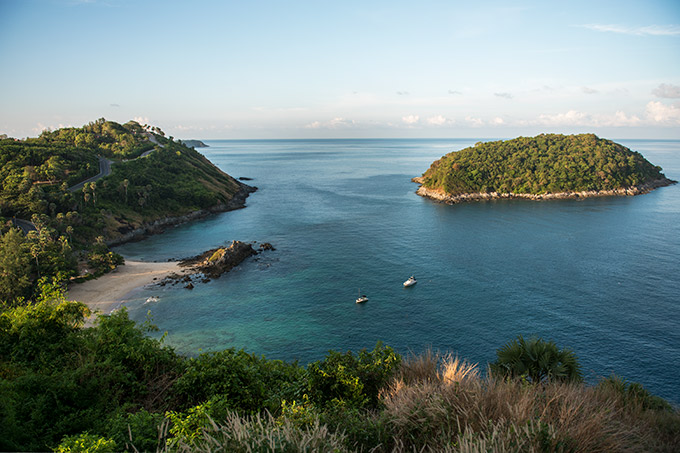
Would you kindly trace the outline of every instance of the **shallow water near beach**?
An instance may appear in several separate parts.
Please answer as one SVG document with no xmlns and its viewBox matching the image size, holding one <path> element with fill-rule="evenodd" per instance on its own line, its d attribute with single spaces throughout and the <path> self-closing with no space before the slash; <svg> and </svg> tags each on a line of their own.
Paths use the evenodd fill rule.
<svg viewBox="0 0 680 453">
<path fill-rule="evenodd" d="M 248 198 L 246 209 L 219 214 L 116 249 L 129 259 L 162 261 L 190 256 L 235 240 L 269 242 L 277 248 L 248 260 L 221 278 L 188 290 L 180 286 L 138 289 L 129 307 L 131 318 L 142 322 L 149 312 L 170 345 L 186 355 L 235 347 L 276 359 L 306 363 L 323 358 L 327 350 L 372 349 L 379 340 L 405 354 L 432 348 L 456 353 L 483 366 L 495 358 L 495 350 L 518 335 L 539 336 L 575 350 L 589 383 L 614 373 L 642 384 L 653 392 L 680 405 L 680 382 L 677 378 L 680 361 L 680 185 L 662 188 L 643 196 L 537 202 L 509 200 L 453 205 L 439 204 L 417 196 L 411 178 L 421 174 L 442 154 L 469 146 L 482 139 L 205 141 L 211 147 L 198 150 L 233 177 L 250 177 L 259 190 Z M 680 180 L 680 141 L 615 140 L 642 154 L 672 179 Z M 402 282 L 414 273 L 419 283 L 403 289 Z M 359 291 L 370 298 L 366 304 L 354 304 Z M 157 302 L 144 303 L 151 296 L 158 296 Z"/>
</svg>

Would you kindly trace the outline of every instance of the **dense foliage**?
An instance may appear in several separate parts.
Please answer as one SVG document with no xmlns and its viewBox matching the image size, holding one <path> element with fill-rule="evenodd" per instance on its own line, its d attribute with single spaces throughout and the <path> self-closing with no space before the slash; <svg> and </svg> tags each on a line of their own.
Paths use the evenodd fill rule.
<svg viewBox="0 0 680 453">
<path fill-rule="evenodd" d="M 435 161 L 423 175 L 423 187 L 439 190 L 451 195 L 471 193 L 501 193 L 536 194 L 610 190 L 634 186 L 665 178 L 660 168 L 649 163 L 642 155 L 614 142 L 590 134 L 574 135 L 542 134 L 535 137 L 520 137 L 513 140 L 478 143 L 473 147 L 450 153 Z"/>
<path fill-rule="evenodd" d="M 5 451 L 186 451 L 301 451 L 402 451 L 596 451 L 672 451 L 680 439 L 680 414 L 665 401 L 650 394 L 640 385 L 612 377 L 591 388 L 579 382 L 564 382 L 556 372 L 528 380 L 522 375 L 501 379 L 481 376 L 476 367 L 456 358 L 431 353 L 403 359 L 390 348 L 379 344 L 371 351 L 361 351 L 357 354 L 330 351 L 324 359 L 305 366 L 265 358 L 232 349 L 186 358 L 144 333 L 155 328 L 148 322 L 139 327 L 129 319 L 125 310 L 101 316 L 93 327 L 83 327 L 88 308 L 77 302 L 67 302 L 59 284 L 42 279 L 38 296 L 30 303 L 14 307 L 4 306 L 0 312 L 0 450 Z"/>
<path fill-rule="evenodd" d="M 110 252 L 105 244 L 143 225 L 167 217 L 181 216 L 197 210 L 213 208 L 228 203 L 241 187 L 239 183 L 216 167 L 198 152 L 164 136 L 160 129 L 141 125 L 132 121 L 123 125 L 101 119 L 80 128 L 67 128 L 44 132 L 37 138 L 18 140 L 8 138 L 0 139 L 0 278 L 0 301 L 16 301 L 21 297 L 30 298 L 36 281 L 43 276 L 71 277 L 78 274 L 77 259 L 89 266 L 88 272 L 95 275 L 108 270 L 121 262 L 122 258 Z M 100 173 L 100 160 L 105 158 L 112 162 L 111 173 L 93 182 L 82 184 L 83 180 Z M 19 236 L 12 225 L 16 218 L 36 228 L 26 235 Z"/>
<path fill-rule="evenodd" d="M 138 227 L 143 223 L 167 216 L 182 215 L 195 210 L 209 208 L 229 201 L 240 186 L 235 180 L 221 171 L 199 153 L 164 135 L 158 128 L 143 127 L 132 121 L 123 125 L 101 119 L 80 128 L 68 128 L 44 132 L 37 138 L 21 140 L 8 139 L 0 140 L 0 217 L 31 220 L 34 215 L 45 216 L 44 222 L 61 233 L 71 225 L 75 241 L 90 242 L 97 236 L 103 235 L 105 240 L 110 240 L 124 231 Z M 81 188 L 75 184 L 99 173 L 98 156 L 107 158 L 113 162 L 112 174 Z"/>
<path fill-rule="evenodd" d="M 319 388 L 306 369 L 297 364 L 271 360 L 231 349 L 190 358 L 179 356 L 159 340 L 152 339 L 129 319 L 125 310 L 99 317 L 95 327 L 82 328 L 89 309 L 79 302 L 67 302 L 59 284 L 44 282 L 41 293 L 33 302 L 14 307 L 5 306 L 0 313 L 0 450 L 43 451 L 57 446 L 64 439 L 63 449 L 76 448 L 86 442 L 97 440 L 102 446 L 115 445 L 121 450 L 128 444 L 153 450 L 158 443 L 157 428 L 166 418 L 171 421 L 170 436 L 189 436 L 208 419 L 225 420 L 232 413 L 247 414 L 280 413 L 296 401 L 308 401 L 307 392 L 316 402 L 324 399 L 323 388 Z M 364 397 L 358 400 L 351 396 L 335 395 L 337 402 L 363 406 L 366 401 L 378 401 L 379 392 L 395 371 L 398 357 L 391 348 L 379 345 L 371 352 L 362 351 L 359 355 L 330 353 L 330 358 L 343 356 L 342 364 L 331 359 L 322 366 L 329 373 L 328 386 L 342 386 L 349 378 Z M 154 328 L 148 323 L 145 330 Z"/>
<path fill-rule="evenodd" d="M 22 303 L 24 299 L 29 299 L 40 286 L 36 284 L 41 277 L 50 277 L 62 280 L 76 274 L 76 258 L 67 236 L 58 234 L 57 230 L 44 225 L 36 215 L 35 220 L 38 230 L 32 231 L 25 235 L 16 228 L 0 228 L 0 285 L 0 302 L 17 305 Z M 106 250 L 117 263 L 123 258 Z"/>
<path fill-rule="evenodd" d="M 149 138 L 154 136 L 135 122 L 130 122 L 123 125 L 101 119 L 80 128 L 65 128 L 54 131 L 44 131 L 39 137 L 17 140 L 9 138 L 0 140 L 0 179 L 2 190 L 0 194 L 0 215 L 7 217 L 15 216 L 28 219 L 34 214 L 49 214 L 53 216 L 58 212 L 65 213 L 69 211 L 74 201 L 67 188 L 99 172 L 98 156 L 121 159 L 139 156 L 143 152 L 153 149 L 155 145 Z"/>
</svg>

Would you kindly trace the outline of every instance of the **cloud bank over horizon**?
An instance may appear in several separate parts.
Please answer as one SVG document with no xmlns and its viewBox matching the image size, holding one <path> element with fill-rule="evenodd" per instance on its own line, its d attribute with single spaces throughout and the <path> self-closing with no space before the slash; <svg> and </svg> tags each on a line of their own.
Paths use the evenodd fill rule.
<svg viewBox="0 0 680 453">
<path fill-rule="evenodd" d="M 559 6 L 524 0 L 510 6 L 492 2 L 466 5 L 424 1 L 417 4 L 346 2 L 325 6 L 306 0 L 291 4 L 265 3 L 258 5 L 210 0 L 190 5 L 183 2 L 152 0 L 140 4 L 124 0 L 73 2 L 62 0 L 30 4 L 17 0 L 7 0 L 0 8 L 0 54 L 11 63 L 0 74 L 0 132 L 16 137 L 36 136 L 45 128 L 82 125 L 101 117 L 122 122 L 139 118 L 173 136 L 203 138 L 484 137 L 507 137 L 544 132 L 591 132 L 623 137 L 680 138 L 680 4 L 673 1 L 632 2 L 615 9 L 582 0 Z"/>
</svg>

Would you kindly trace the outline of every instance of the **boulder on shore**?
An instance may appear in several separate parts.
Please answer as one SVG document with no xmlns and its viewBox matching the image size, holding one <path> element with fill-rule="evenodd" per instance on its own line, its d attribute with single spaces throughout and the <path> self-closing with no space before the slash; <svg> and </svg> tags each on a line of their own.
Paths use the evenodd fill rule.
<svg viewBox="0 0 680 453">
<path fill-rule="evenodd" d="M 209 278 L 217 278 L 224 273 L 229 271 L 238 265 L 247 258 L 258 253 L 251 244 L 238 241 L 234 241 L 227 247 L 221 247 L 209 250 L 197 256 L 180 262 L 180 266 L 191 267 L 194 271 L 202 273 Z"/>
</svg>

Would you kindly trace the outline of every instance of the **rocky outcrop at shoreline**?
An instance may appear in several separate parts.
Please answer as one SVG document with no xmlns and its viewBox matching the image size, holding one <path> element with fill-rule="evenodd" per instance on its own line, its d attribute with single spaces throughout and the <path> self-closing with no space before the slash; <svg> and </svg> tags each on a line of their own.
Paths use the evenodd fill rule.
<svg viewBox="0 0 680 453">
<path fill-rule="evenodd" d="M 222 203 L 208 209 L 204 209 L 191 212 L 185 215 L 173 217 L 167 217 L 151 222 L 143 224 L 139 227 L 121 234 L 121 236 L 105 241 L 109 247 L 120 245 L 129 242 L 140 240 L 152 235 L 162 233 L 166 228 L 171 227 L 191 221 L 206 217 L 213 214 L 223 212 L 244 208 L 246 200 L 250 193 L 257 191 L 257 187 L 250 186 L 239 182 L 240 187 L 237 193 L 226 203 Z"/>
<path fill-rule="evenodd" d="M 186 283 L 185 289 L 194 289 L 194 283 L 199 282 L 207 283 L 212 279 L 218 278 L 223 274 L 230 271 L 241 263 L 250 256 L 256 255 L 264 251 L 273 251 L 276 249 L 269 243 L 261 243 L 256 250 L 251 243 L 247 243 L 239 241 L 233 241 L 228 247 L 220 247 L 206 251 L 196 256 L 184 259 L 179 262 L 180 267 L 184 268 L 184 271 L 180 274 L 175 273 L 171 274 L 159 283 L 160 287 L 170 284 Z"/>
<path fill-rule="evenodd" d="M 182 144 L 188 147 L 193 148 L 200 148 L 209 147 L 208 145 L 199 140 L 192 139 L 190 140 L 179 140 Z"/>
<path fill-rule="evenodd" d="M 453 204 L 465 202 L 482 201 L 486 201 L 500 199 L 526 199 L 536 201 L 555 199 L 574 199 L 594 197 L 615 196 L 631 196 L 638 195 L 650 192 L 655 189 L 678 183 L 667 178 L 660 179 L 636 186 L 610 190 L 535 194 L 488 192 L 490 193 L 470 193 L 454 195 L 448 194 L 439 190 L 428 189 L 422 185 L 424 181 L 422 177 L 416 177 L 411 180 L 421 185 L 416 192 L 418 195 L 448 204 Z"/>
</svg>

